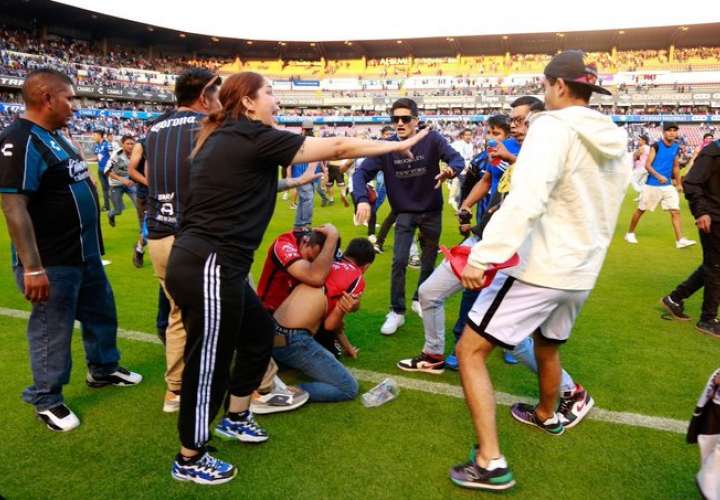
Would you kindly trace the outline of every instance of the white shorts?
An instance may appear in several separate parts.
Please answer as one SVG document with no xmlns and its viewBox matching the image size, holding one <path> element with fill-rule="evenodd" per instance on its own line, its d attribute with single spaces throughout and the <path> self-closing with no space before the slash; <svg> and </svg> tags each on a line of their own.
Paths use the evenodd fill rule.
<svg viewBox="0 0 720 500">
<path fill-rule="evenodd" d="M 477 333 L 493 343 L 507 349 L 512 349 L 528 337 L 536 332 L 551 342 L 563 343 L 568 339 L 579 312 L 590 294 L 590 290 L 563 290 L 536 286 L 518 280 L 505 274 L 498 273 L 490 286 L 482 290 L 468 315 L 468 325 Z"/>
<path fill-rule="evenodd" d="M 679 197 L 678 192 L 675 187 L 671 185 L 667 186 L 655 186 L 645 185 L 642 190 L 638 207 L 642 211 L 654 211 L 659 203 L 663 210 L 679 210 Z"/>
</svg>

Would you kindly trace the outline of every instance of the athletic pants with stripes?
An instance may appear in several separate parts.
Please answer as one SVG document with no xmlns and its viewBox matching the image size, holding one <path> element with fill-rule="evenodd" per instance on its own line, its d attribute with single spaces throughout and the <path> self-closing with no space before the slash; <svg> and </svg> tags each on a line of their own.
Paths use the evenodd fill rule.
<svg viewBox="0 0 720 500">
<path fill-rule="evenodd" d="M 184 355 L 185 365 L 183 373 L 180 412 L 178 426 L 181 443 L 186 448 L 200 450 L 210 439 L 210 426 L 225 398 L 230 378 L 230 367 L 234 357 L 233 374 L 233 394 L 237 396 L 249 396 L 259 385 L 268 366 L 273 345 L 274 325 L 272 318 L 263 308 L 259 299 L 248 283 L 247 272 L 235 271 L 218 264 L 216 252 L 203 257 L 175 245 L 169 258 L 166 279 L 166 287 L 180 309 L 187 336 Z"/>
</svg>

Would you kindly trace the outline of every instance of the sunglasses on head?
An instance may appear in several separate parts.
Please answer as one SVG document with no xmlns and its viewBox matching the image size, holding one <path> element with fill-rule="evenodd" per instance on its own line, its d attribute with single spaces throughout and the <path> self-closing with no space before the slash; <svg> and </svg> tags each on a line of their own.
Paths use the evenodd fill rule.
<svg viewBox="0 0 720 500">
<path fill-rule="evenodd" d="M 415 118 L 414 116 L 406 115 L 400 116 L 392 115 L 390 118 L 391 122 L 395 124 L 401 122 L 404 124 L 408 124 Z"/>
</svg>

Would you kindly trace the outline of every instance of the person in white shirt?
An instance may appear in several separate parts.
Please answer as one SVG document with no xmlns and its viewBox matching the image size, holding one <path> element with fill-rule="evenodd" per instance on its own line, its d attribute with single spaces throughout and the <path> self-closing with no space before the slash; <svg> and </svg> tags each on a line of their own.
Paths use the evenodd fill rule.
<svg viewBox="0 0 720 500">
<path fill-rule="evenodd" d="M 466 171 L 469 167 L 474 154 L 474 149 L 472 141 L 473 135 L 471 129 L 465 128 L 460 133 L 455 141 L 451 143 L 451 147 L 457 151 L 461 155 L 465 162 L 465 168 L 462 173 L 452 180 L 449 185 L 448 203 L 457 211 L 461 201 L 461 187 L 464 180 Z"/>
<path fill-rule="evenodd" d="M 520 265 L 497 275 L 492 283 L 480 293 L 469 315 L 468 322 L 457 348 L 462 383 L 479 444 L 471 461 L 450 470 L 451 480 L 462 487 L 498 490 L 512 488 L 515 480 L 500 450 L 496 428 L 494 390 L 485 362 L 496 346 L 512 349 L 530 335 L 535 335 L 535 352 L 539 367 L 540 403 L 535 407 L 522 403 L 513 405 L 511 413 L 516 420 L 555 435 L 563 434 L 564 426 L 557 413 L 561 368 L 558 347 L 567 340 L 574 323 L 598 276 L 615 228 L 632 169 L 625 130 L 615 125 L 609 117 L 587 107 L 592 92 L 610 93 L 598 85 L 595 65 L 584 63 L 582 51 L 565 51 L 555 56 L 545 68 L 545 104 L 548 111 L 533 116 L 529 130 L 515 164 L 509 194 L 484 231 L 483 239 L 474 245 L 461 277 L 464 287 L 471 289 L 480 289 L 485 271 L 491 264 L 504 263 L 517 253 L 520 259 Z"/>
<path fill-rule="evenodd" d="M 633 153 L 634 167 L 631 181 L 631 185 L 636 192 L 641 193 L 647 179 L 648 175 L 646 168 L 647 159 L 650 153 L 649 139 L 648 136 L 643 134 L 639 136 L 639 144 L 637 150 Z"/>
</svg>

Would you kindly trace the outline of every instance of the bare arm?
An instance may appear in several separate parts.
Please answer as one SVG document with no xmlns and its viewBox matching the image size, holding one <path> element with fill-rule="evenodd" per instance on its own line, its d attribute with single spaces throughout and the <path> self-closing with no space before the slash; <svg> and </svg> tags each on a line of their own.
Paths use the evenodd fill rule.
<svg viewBox="0 0 720 500">
<path fill-rule="evenodd" d="M 491 175 L 489 172 L 485 172 L 481 180 L 477 182 L 463 202 L 460 209 L 472 210 L 472 207 L 475 205 L 486 196 L 490 188 L 491 182 Z"/>
<path fill-rule="evenodd" d="M 24 281 L 24 289 L 25 297 L 33 302 L 47 301 L 49 291 L 49 285 L 39 253 L 33 226 L 27 207 L 29 198 L 22 194 L 2 194 L 2 209 L 5 215 L 10 236 L 17 251 L 25 272 Z"/>
<path fill-rule="evenodd" d="M 304 259 L 296 261 L 287 268 L 288 273 L 296 279 L 308 285 L 318 287 L 323 285 L 332 265 L 339 235 L 334 226 L 327 224 L 319 229 L 325 233 L 326 239 L 320 252 L 313 262 Z"/>
<path fill-rule="evenodd" d="M 135 144 L 133 149 L 128 167 L 128 172 L 131 179 L 136 182 L 144 186 L 148 186 L 148 184 L 146 176 L 138 171 L 138 167 L 140 166 L 140 162 L 142 161 L 143 147 L 141 144 Z"/>
<path fill-rule="evenodd" d="M 317 179 L 321 178 L 322 174 L 320 173 L 314 173 L 314 169 L 307 169 L 301 176 L 297 178 L 293 178 L 279 179 L 278 184 L 277 191 L 280 192 L 284 191 L 300 186 L 313 182 Z"/>
<path fill-rule="evenodd" d="M 679 158 L 676 158 L 673 164 L 672 175 L 672 182 L 676 187 L 681 194 L 683 190 L 682 179 L 680 173 Z"/>
<path fill-rule="evenodd" d="M 411 147 L 427 136 L 428 130 L 426 129 L 403 141 L 377 141 L 354 138 L 323 138 L 307 137 L 292 161 L 293 164 L 325 160 L 342 159 L 377 156 L 395 152 L 409 152 Z"/>
<path fill-rule="evenodd" d="M 352 166 L 355 161 L 356 160 L 350 159 L 342 161 L 344 162 L 339 167 L 341 173 L 346 173 Z"/>
</svg>

